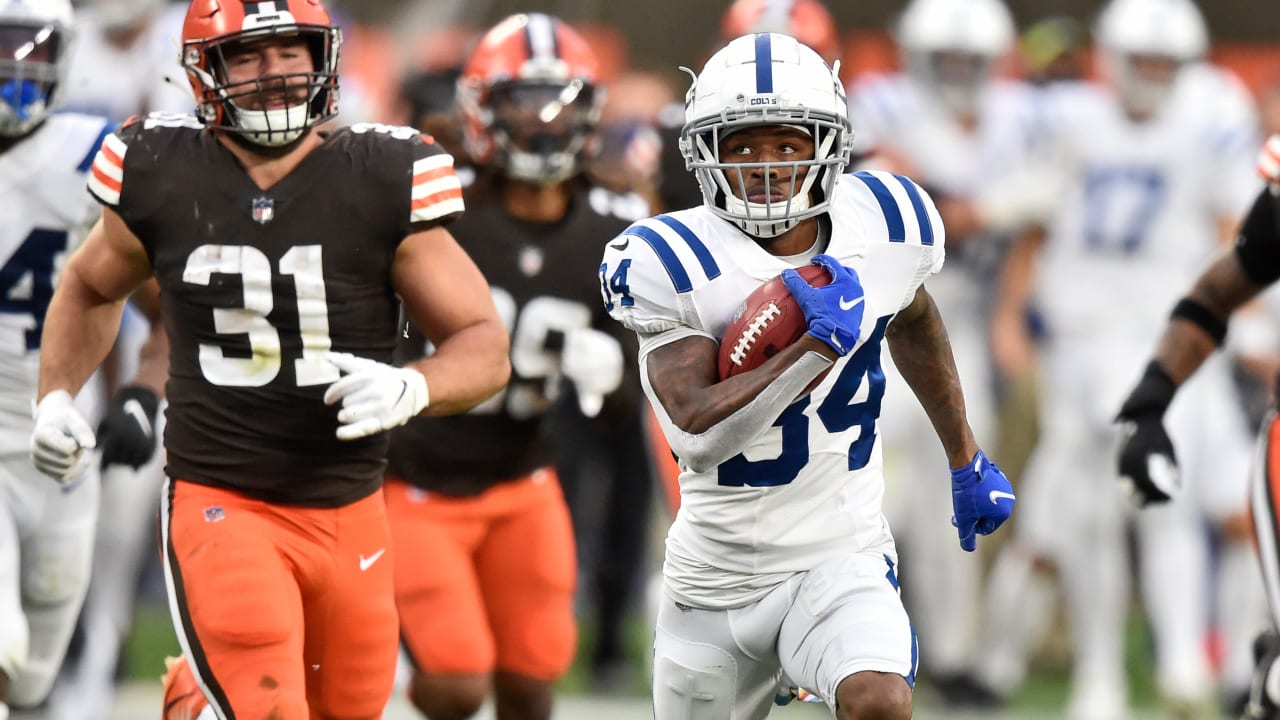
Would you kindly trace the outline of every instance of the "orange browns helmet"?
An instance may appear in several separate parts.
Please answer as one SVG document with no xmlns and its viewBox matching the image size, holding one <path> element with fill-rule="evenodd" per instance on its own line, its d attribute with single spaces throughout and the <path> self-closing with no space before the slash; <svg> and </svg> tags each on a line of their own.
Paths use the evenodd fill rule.
<svg viewBox="0 0 1280 720">
<path fill-rule="evenodd" d="M 477 163 L 488 165 L 512 179 L 544 185 L 559 182 L 577 174 L 597 124 L 604 100 L 596 57 L 583 37 L 560 19 L 541 13 L 511 15 L 486 33 L 465 64 L 458 82 L 458 102 L 465 121 L 464 134 L 468 153 Z"/>
<path fill-rule="evenodd" d="M 341 44 L 341 31 L 331 23 L 327 10 L 319 0 L 191 0 L 183 27 L 183 47 L 181 60 L 196 96 L 198 117 L 208 126 L 232 132 L 254 144 L 272 147 L 286 145 L 300 138 L 308 128 L 337 115 L 339 49 Z M 225 52 L 227 48 L 273 36 L 298 36 L 305 40 L 312 56 L 312 72 L 265 76 L 246 82 L 231 83 L 228 79 Z M 261 93 L 266 83 L 306 89 L 304 102 L 278 109 L 256 110 L 244 107 L 236 101 Z"/>
<path fill-rule="evenodd" d="M 839 35 L 834 19 L 826 6 L 819 0 L 736 0 L 723 14 L 721 24 L 721 40 L 726 43 L 743 35 L 768 32 L 790 35 L 816 51 L 828 64 L 839 58 L 841 50 Z"/>
</svg>

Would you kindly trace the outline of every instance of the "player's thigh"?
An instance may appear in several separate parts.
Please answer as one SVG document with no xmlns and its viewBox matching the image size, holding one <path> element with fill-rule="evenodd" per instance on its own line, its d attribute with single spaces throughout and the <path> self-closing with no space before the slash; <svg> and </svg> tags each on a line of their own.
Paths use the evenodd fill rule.
<svg viewBox="0 0 1280 720">
<path fill-rule="evenodd" d="M 161 509 L 162 551 L 171 613 L 177 635 L 197 681 L 210 703 L 237 717 L 268 717 L 275 713 L 284 720 L 305 717 L 306 697 L 303 655 L 303 604 L 294 565 L 285 558 L 292 543 L 277 525 L 272 509 L 236 494 L 181 481 L 169 481 Z"/>
<path fill-rule="evenodd" d="M 482 674 L 493 670 L 495 651 L 472 555 L 484 531 L 485 520 L 459 512 L 461 504 L 433 496 L 428 503 L 424 494 L 401 482 L 388 481 L 383 489 L 392 535 L 392 561 L 401 639 L 415 669 L 430 674 Z M 440 512 L 440 504 L 449 505 L 448 512 Z"/>
<path fill-rule="evenodd" d="M 572 525 L 563 495 L 552 473 L 546 471 L 534 480 L 521 481 L 505 490 L 520 497 L 517 505 L 493 522 L 476 556 L 477 573 L 496 644 L 496 669 L 549 682 L 560 676 L 571 664 L 576 646 L 576 627 L 573 612 L 573 597 L 576 575 L 575 551 Z"/>
<path fill-rule="evenodd" d="M 701 610 L 680 605 L 665 596 L 660 605 L 655 630 L 652 695 L 655 720 L 756 720 L 769 714 L 778 685 L 780 668 L 771 643 L 760 643 L 764 652 L 749 654 L 742 648 L 753 646 L 752 638 L 736 638 L 734 629 L 751 625 L 749 614 L 725 610 Z M 770 613 L 772 633 L 760 632 L 761 636 L 776 634 L 780 613 Z"/>
<path fill-rule="evenodd" d="M 918 656 L 918 647 L 913 627 L 900 599 L 895 569 L 885 556 L 874 552 L 865 552 L 827 560 L 806 574 L 782 624 L 778 642 L 778 654 L 785 673 L 798 685 L 820 696 L 834 708 L 837 688 L 844 679 L 858 672 L 870 671 L 900 675 L 910 687 L 914 685 Z"/>
<path fill-rule="evenodd" d="M 314 557 L 317 563 L 331 568 L 327 576 L 302 588 L 306 633 L 304 660 L 310 671 L 307 686 L 312 719 L 338 718 L 352 720 L 379 718 L 392 693 L 399 640 L 399 623 L 395 603 L 393 576 L 394 549 L 382 494 L 376 493 L 335 510 L 333 545 L 322 548 Z M 422 558 L 409 547 L 406 553 Z"/>
</svg>

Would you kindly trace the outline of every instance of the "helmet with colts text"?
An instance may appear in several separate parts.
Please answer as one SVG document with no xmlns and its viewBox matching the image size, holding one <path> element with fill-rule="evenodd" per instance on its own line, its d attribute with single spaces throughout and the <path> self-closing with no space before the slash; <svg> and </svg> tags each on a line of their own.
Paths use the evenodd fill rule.
<svg viewBox="0 0 1280 720">
<path fill-rule="evenodd" d="M 510 15 L 487 32 L 464 65 L 458 84 L 458 103 L 464 117 L 464 135 L 467 152 L 475 162 L 493 168 L 512 179 L 535 184 L 553 184 L 577 175 L 590 145 L 604 104 L 596 56 L 584 38 L 561 19 L 540 13 Z"/>
<path fill-rule="evenodd" d="M 65 89 L 74 35 L 72 6 L 68 0 L 4 0 L 0 5 L 0 137 L 20 137 L 30 132 L 52 113 Z"/>
<path fill-rule="evenodd" d="M 950 111 L 960 116 L 970 116 L 975 113 L 981 92 L 995 71 L 998 60 L 1011 49 L 1015 40 L 1015 26 L 1011 15 L 1003 0 L 911 0 L 899 19 L 895 35 L 907 73 L 933 91 Z"/>
<path fill-rule="evenodd" d="M 1198 60 L 1206 53 L 1209 42 L 1205 21 L 1196 5 L 1189 0 L 1113 0 L 1101 11 L 1096 24 L 1095 35 L 1099 48 L 1100 69 L 1113 86 L 1126 110 L 1134 115 L 1145 116 L 1155 113 L 1171 94 L 1180 69 L 1187 64 Z"/>
<path fill-rule="evenodd" d="M 737 0 L 725 11 L 721 21 L 721 39 L 726 43 L 740 36 L 754 33 L 773 32 L 789 35 L 813 49 L 829 63 L 839 58 L 841 48 L 837 27 L 829 9 L 819 0 Z"/>
<path fill-rule="evenodd" d="M 763 33 L 739 37 L 714 54 L 695 78 L 686 96 L 686 121 L 681 131 L 680 147 L 688 168 L 695 172 L 707 208 L 757 238 L 774 238 L 807 218 L 822 214 L 829 206 L 835 184 L 849 162 L 852 139 L 845 94 L 835 68 L 828 66 L 814 50 L 785 34 Z M 782 162 L 736 163 L 720 156 L 721 141 L 732 133 L 749 127 L 787 125 L 810 135 L 814 145 L 814 157 Z M 759 202 L 747 201 L 747 173 L 760 170 L 767 179 L 782 165 L 788 166 L 789 188 L 781 188 L 786 200 Z"/>
<path fill-rule="evenodd" d="M 209 127 L 235 133 L 252 144 L 269 147 L 285 146 L 299 139 L 311 127 L 337 115 L 338 65 L 341 31 L 333 25 L 321 0 L 192 0 L 183 27 L 183 45 L 181 61 L 196 96 L 198 117 Z M 279 39 L 300 39 L 310 54 L 310 69 L 306 71 L 261 75 L 248 79 L 232 78 L 229 62 L 240 57 L 257 42 Z M 274 95 L 284 100 L 266 101 Z"/>
</svg>

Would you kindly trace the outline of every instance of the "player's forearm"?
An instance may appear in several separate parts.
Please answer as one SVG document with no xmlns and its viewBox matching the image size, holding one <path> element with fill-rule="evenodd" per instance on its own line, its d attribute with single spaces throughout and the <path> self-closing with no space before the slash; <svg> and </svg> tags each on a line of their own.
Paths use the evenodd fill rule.
<svg viewBox="0 0 1280 720">
<path fill-rule="evenodd" d="M 895 364 L 927 414 L 945 450 L 951 468 L 964 466 L 979 449 L 968 424 L 963 394 L 947 334 L 936 306 L 926 294 L 912 306 L 923 303 L 912 315 L 895 320 L 889 327 L 886 337 Z"/>
<path fill-rule="evenodd" d="M 138 369 L 134 380 L 134 384 L 143 386 L 153 391 L 160 397 L 164 397 L 169 365 L 169 344 L 167 334 L 159 320 L 153 322 L 150 334 L 140 350 Z"/>
<path fill-rule="evenodd" d="M 1263 288 L 1247 279 L 1235 251 L 1228 249 L 1200 276 L 1186 298 L 1222 323 L 1226 323 L 1236 311 L 1260 292 Z M 1218 347 L 1216 340 L 1203 328 L 1184 317 L 1175 317 L 1169 322 L 1158 344 L 1155 359 L 1175 383 L 1180 385 L 1196 371 Z"/>
<path fill-rule="evenodd" d="M 441 342 L 433 355 L 413 362 L 410 366 L 422 373 L 427 381 L 430 402 L 423 415 L 448 415 L 467 411 L 491 397 L 505 386 L 510 376 L 509 341 L 506 329 L 497 320 L 479 322 L 460 330 Z"/>
<path fill-rule="evenodd" d="M 41 343 L 38 396 L 42 397 L 52 390 L 62 389 L 74 395 L 108 354 L 117 336 L 125 299 L 111 300 L 95 292 L 81 280 L 71 264 L 64 273 L 47 310 Z"/>
</svg>

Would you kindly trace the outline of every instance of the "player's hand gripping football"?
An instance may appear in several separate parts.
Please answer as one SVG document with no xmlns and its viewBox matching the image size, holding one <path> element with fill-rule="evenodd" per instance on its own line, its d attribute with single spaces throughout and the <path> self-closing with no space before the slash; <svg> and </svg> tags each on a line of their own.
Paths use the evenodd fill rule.
<svg viewBox="0 0 1280 720">
<path fill-rule="evenodd" d="M 72 396 L 64 390 L 56 390 L 47 394 L 35 408 L 35 419 L 31 445 L 33 462 L 38 470 L 64 484 L 73 479 L 81 473 L 92 456 L 85 451 L 95 447 L 96 439 L 92 430 L 76 408 Z"/>
<path fill-rule="evenodd" d="M 951 470 L 953 505 L 952 523 L 957 529 L 962 550 L 973 552 L 976 548 L 976 535 L 989 535 L 1000 527 L 1012 513 L 1016 500 L 1010 483 L 1004 474 L 980 449 L 967 465 Z"/>
<path fill-rule="evenodd" d="M 113 400 L 98 427 L 97 434 L 101 448 L 100 466 L 104 469 L 113 465 L 124 465 L 137 469 L 149 461 L 156 449 L 156 422 L 159 409 L 159 399 L 153 391 L 144 387 L 131 385 L 121 389 Z"/>
<path fill-rule="evenodd" d="M 588 417 L 595 417 L 601 410 L 605 396 L 614 391 L 621 383 L 623 376 L 623 355 L 621 347 L 616 339 L 603 332 L 588 328 L 584 328 L 567 333 L 561 361 L 563 375 L 574 383 L 581 412 Z"/>
<path fill-rule="evenodd" d="M 323 399 L 327 405 L 342 404 L 338 414 L 339 426 L 335 434 L 339 440 L 353 440 L 369 436 L 404 424 L 428 405 L 429 395 L 425 377 L 417 370 L 396 367 L 347 353 L 329 352 L 326 358 L 344 375 L 326 390 Z"/>
<path fill-rule="evenodd" d="M 1119 478 L 1123 488 L 1135 504 L 1140 507 L 1152 503 L 1162 503 L 1170 500 L 1180 487 L 1180 475 L 1173 445 L 1163 425 L 1163 416 L 1177 388 L 1167 376 L 1149 369 L 1124 403 L 1116 418 L 1123 434 L 1118 461 Z"/>
<path fill-rule="evenodd" d="M 864 292 L 856 272 L 846 267 L 830 255 L 820 254 L 813 258 L 812 264 L 825 268 L 832 276 L 831 284 L 814 288 L 793 269 L 783 270 L 781 277 L 788 290 L 796 300 L 808 324 L 808 333 L 828 345 L 840 356 L 847 355 L 858 341 L 864 310 Z"/>
</svg>

